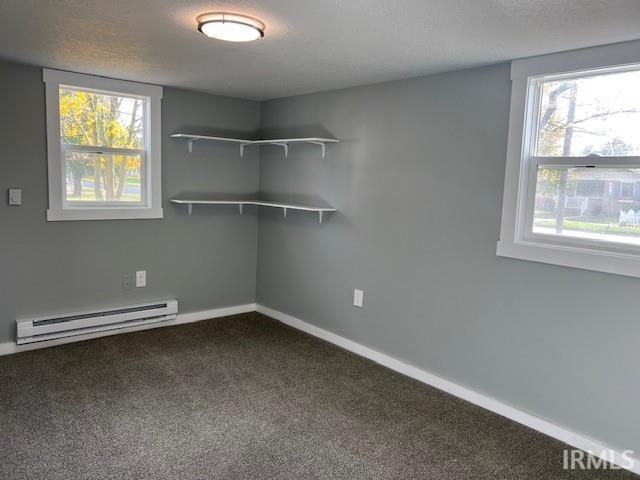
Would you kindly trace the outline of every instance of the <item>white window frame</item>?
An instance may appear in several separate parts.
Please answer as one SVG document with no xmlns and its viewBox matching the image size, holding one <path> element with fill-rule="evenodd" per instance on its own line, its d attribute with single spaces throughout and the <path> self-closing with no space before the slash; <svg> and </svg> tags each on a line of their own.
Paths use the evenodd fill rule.
<svg viewBox="0 0 640 480">
<path fill-rule="evenodd" d="M 45 83 L 46 105 L 48 168 L 49 206 L 47 213 L 47 221 L 136 219 L 163 218 L 161 187 L 161 101 L 163 94 L 163 88 L 158 86 L 43 68 L 43 79 Z M 62 164 L 63 156 L 63 147 L 60 135 L 59 93 L 60 85 L 85 90 L 93 90 L 105 93 L 144 97 L 146 106 L 145 143 L 144 148 L 136 152 L 142 155 L 144 172 L 142 183 L 142 202 L 65 202 L 65 171 Z M 127 153 L 121 148 L 73 146 L 73 150 L 83 150 L 110 153 Z"/>
<path fill-rule="evenodd" d="M 593 74 L 640 69 L 640 42 L 636 42 L 598 47 L 531 58 L 512 62 L 511 67 L 512 89 L 500 239 L 497 245 L 497 255 L 512 258 L 635 277 L 640 277 L 640 247 L 618 243 L 551 235 L 537 234 L 532 231 L 537 165 L 580 166 L 622 167 L 626 165 L 640 165 L 640 157 L 552 157 L 534 157 L 533 152 L 535 140 L 540 79 L 552 77 L 562 78 L 583 77 Z"/>
</svg>

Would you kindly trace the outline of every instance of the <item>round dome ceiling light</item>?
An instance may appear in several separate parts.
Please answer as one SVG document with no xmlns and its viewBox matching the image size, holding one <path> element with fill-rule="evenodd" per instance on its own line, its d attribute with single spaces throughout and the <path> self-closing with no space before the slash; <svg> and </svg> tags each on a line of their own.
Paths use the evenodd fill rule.
<svg viewBox="0 0 640 480">
<path fill-rule="evenodd" d="M 198 26 L 198 30 L 206 36 L 226 41 L 235 42 L 245 42 L 257 40 L 264 36 L 265 24 L 256 19 L 243 15 L 228 13 L 219 12 L 204 14 L 197 17 Z"/>
</svg>

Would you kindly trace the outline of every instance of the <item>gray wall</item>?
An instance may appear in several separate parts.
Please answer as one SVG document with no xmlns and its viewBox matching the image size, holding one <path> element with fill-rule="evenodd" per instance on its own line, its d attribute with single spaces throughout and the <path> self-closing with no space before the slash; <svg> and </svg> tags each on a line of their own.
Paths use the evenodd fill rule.
<svg viewBox="0 0 640 480">
<path fill-rule="evenodd" d="M 161 220 L 79 222 L 46 222 L 47 194 L 44 94 L 40 68 L 0 63 L 0 99 L 4 111 L 0 123 L 0 188 L 23 187 L 25 205 L 15 208 L 0 202 L 0 342 L 13 340 L 15 316 L 177 296 L 183 312 L 254 302 L 256 291 L 258 301 L 621 449 L 640 449 L 639 434 L 635 428 L 640 391 L 635 372 L 639 357 L 636 339 L 640 331 L 634 306 L 640 280 L 495 257 L 504 170 L 510 85 L 507 65 L 259 103 L 218 97 L 166 88 L 163 103 L 163 190 L 165 218 Z M 283 221 L 281 212 L 263 209 L 258 226 L 254 210 L 240 217 L 234 208 L 196 208 L 192 217 L 165 200 L 183 192 L 253 193 L 260 187 L 265 197 L 311 200 L 335 205 L 339 211 L 320 227 L 315 216 L 291 211 Z M 233 146 L 197 143 L 190 157 L 183 142 L 168 139 L 168 134 L 183 129 L 239 134 L 256 130 L 261 124 L 267 134 L 334 134 L 344 141 L 330 147 L 324 160 L 314 146 L 293 146 L 287 160 L 278 147 L 263 147 L 259 168 L 257 150 L 248 149 L 243 160 Z M 123 292 L 122 274 L 147 268 L 149 288 Z M 353 287 L 365 290 L 365 309 L 351 306 Z"/>
<path fill-rule="evenodd" d="M 331 133 L 343 140 L 338 146 L 330 146 L 325 160 L 312 147 L 293 147 L 287 160 L 279 150 L 262 148 L 260 188 L 269 197 L 285 193 L 330 202 L 340 211 L 320 227 L 313 216 L 291 213 L 285 222 L 277 212 L 263 212 L 259 224 L 258 302 L 348 338 L 618 448 L 640 450 L 640 433 L 637 428 L 640 387 L 635 369 L 640 360 L 638 310 L 635 304 L 640 288 L 640 280 L 496 257 L 507 138 L 510 85 L 508 66 L 504 65 L 384 84 L 269 101 L 262 104 L 262 127 L 270 133 L 285 135 L 303 125 L 303 133 Z M 352 307 L 352 289 L 364 288 L 364 309 Z"/>
<path fill-rule="evenodd" d="M 164 220 L 46 222 L 47 174 L 44 87 L 40 68 L 0 62 L 0 193 L 3 197 L 0 202 L 0 342 L 15 340 L 15 316 L 112 305 L 170 297 L 179 298 L 181 312 L 194 311 L 255 302 L 257 219 L 254 213 L 240 217 L 233 209 L 196 209 L 190 218 L 182 208 L 167 203 L 168 198 L 186 191 L 255 192 L 258 188 L 258 152 L 249 150 L 241 161 L 237 149 L 222 145 L 196 144 L 190 157 L 185 142 L 168 139 L 169 134 L 184 128 L 224 131 L 257 130 L 260 119 L 260 103 L 165 88 L 162 115 L 163 142 L 162 153 Z M 149 287 L 123 292 L 122 275 L 146 268 Z M 23 188 L 23 207 L 8 207 L 5 190 L 11 186 Z"/>
</svg>

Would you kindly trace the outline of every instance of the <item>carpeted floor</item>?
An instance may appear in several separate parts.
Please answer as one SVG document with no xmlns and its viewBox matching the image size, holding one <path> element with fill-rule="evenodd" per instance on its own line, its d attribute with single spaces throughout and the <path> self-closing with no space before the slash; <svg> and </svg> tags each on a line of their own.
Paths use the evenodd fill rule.
<svg viewBox="0 0 640 480">
<path fill-rule="evenodd" d="M 0 358 L 0 478 L 4 480 L 173 479 L 179 480 L 212 479 L 490 479 L 639 478 L 622 471 L 563 471 L 562 463 L 563 444 L 524 427 L 255 313 L 221 319 L 109 337 Z"/>
</svg>

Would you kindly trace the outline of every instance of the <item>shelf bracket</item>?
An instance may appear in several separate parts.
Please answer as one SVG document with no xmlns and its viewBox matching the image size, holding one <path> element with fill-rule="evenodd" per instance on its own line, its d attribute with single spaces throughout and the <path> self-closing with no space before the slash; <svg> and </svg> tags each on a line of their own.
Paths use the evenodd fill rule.
<svg viewBox="0 0 640 480">
<path fill-rule="evenodd" d="M 284 148 L 285 158 L 288 157 L 288 144 L 286 143 L 274 143 L 274 145 L 276 145 L 280 146 Z"/>
<path fill-rule="evenodd" d="M 240 149 L 240 156 L 242 158 L 244 154 L 245 145 L 246 146 L 250 144 L 246 143 L 242 143 L 239 145 Z"/>
<path fill-rule="evenodd" d="M 321 211 L 318 212 L 319 224 L 322 224 L 323 218 L 323 212 Z"/>
<path fill-rule="evenodd" d="M 240 204 L 238 205 L 239 209 L 239 214 L 242 215 L 243 215 L 243 204 Z"/>
<path fill-rule="evenodd" d="M 191 155 L 193 148 L 193 144 L 194 140 L 192 139 L 188 139 L 188 150 Z"/>
<path fill-rule="evenodd" d="M 287 216 L 287 208 L 283 208 L 283 217 L 286 218 Z"/>
<path fill-rule="evenodd" d="M 326 143 L 322 142 L 317 142 L 313 141 L 315 142 L 309 142 L 312 144 L 318 145 L 322 148 L 321 149 L 322 158 L 325 158 L 326 148 Z"/>
<path fill-rule="evenodd" d="M 193 204 L 189 203 L 188 205 L 187 203 L 188 210 L 188 214 L 191 215 L 192 215 Z"/>
</svg>

